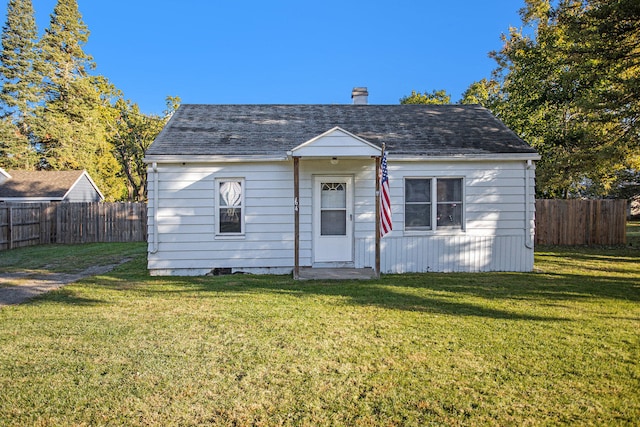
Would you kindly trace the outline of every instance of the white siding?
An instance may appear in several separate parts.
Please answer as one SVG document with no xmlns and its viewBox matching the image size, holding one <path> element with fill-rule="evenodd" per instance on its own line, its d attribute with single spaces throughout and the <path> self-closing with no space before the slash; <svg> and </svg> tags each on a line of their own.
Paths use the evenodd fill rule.
<svg viewBox="0 0 640 427">
<path fill-rule="evenodd" d="M 526 222 L 525 203 L 525 188 L 526 162 L 521 161 L 495 162 L 394 162 L 390 160 L 388 165 L 393 216 L 393 231 L 382 239 L 381 250 L 381 273 L 394 273 L 440 271 L 446 272 L 507 271 L 530 271 L 533 267 L 533 249 L 525 246 L 526 233 L 531 233 L 532 221 Z M 405 177 L 464 177 L 464 202 L 465 230 L 438 229 L 421 233 L 404 232 L 404 181 Z M 534 173 L 532 169 L 530 175 L 529 208 L 534 208 Z M 362 241 L 356 245 L 361 248 L 372 246 L 373 241 Z"/>
<path fill-rule="evenodd" d="M 158 165 L 159 200 L 156 217 L 153 192 L 154 180 L 149 178 L 149 232 L 151 237 L 156 229 L 154 221 L 157 216 L 158 252 L 149 254 L 149 268 L 153 274 L 173 274 L 196 275 L 206 274 L 217 268 L 231 268 L 235 270 L 251 269 L 268 267 L 267 272 L 289 272 L 293 262 L 294 233 L 292 169 L 290 163 L 231 163 L 213 166 L 201 165 Z M 215 234 L 215 180 L 220 178 L 243 178 L 245 195 L 245 233 L 241 236 L 221 236 Z M 153 236 L 148 249 L 153 250 Z"/>
<path fill-rule="evenodd" d="M 389 158 L 389 173 L 394 230 L 381 240 L 381 273 L 444 271 L 530 271 L 533 267 L 533 249 L 526 246 L 532 239 L 534 196 L 534 170 L 530 170 L 528 200 L 531 211 L 527 219 L 525 205 L 526 161 L 490 162 L 473 161 L 453 162 L 400 162 Z M 149 268 L 153 274 L 205 274 L 216 268 L 272 273 L 286 273 L 292 271 L 294 260 L 293 161 L 268 163 L 232 163 L 212 165 L 158 165 L 159 204 L 157 208 L 158 252 L 149 254 Z M 302 158 L 300 162 L 300 266 L 313 266 L 312 187 L 314 175 L 349 175 L 354 177 L 354 267 L 375 267 L 375 165 L 373 159 L 353 160 L 342 159 L 334 166 L 327 160 L 310 160 Z M 463 177 L 465 183 L 464 202 L 465 230 L 442 229 L 420 233 L 404 231 L 404 177 L 444 177 Z M 214 183 L 216 178 L 243 178 L 245 183 L 245 234 L 240 237 L 221 237 L 215 235 Z M 149 251 L 153 252 L 156 208 L 154 204 L 154 179 L 149 175 Z"/>
<path fill-rule="evenodd" d="M 64 200 L 66 202 L 98 202 L 102 200 L 99 194 L 86 176 L 82 175 L 80 179 L 75 184 L 71 190 L 69 191 Z"/>
</svg>

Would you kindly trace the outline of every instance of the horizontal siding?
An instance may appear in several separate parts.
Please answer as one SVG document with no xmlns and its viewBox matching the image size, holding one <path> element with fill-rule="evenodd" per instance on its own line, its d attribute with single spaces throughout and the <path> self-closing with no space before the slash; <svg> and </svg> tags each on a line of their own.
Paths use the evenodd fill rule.
<svg viewBox="0 0 640 427">
<path fill-rule="evenodd" d="M 78 181 L 69 192 L 66 197 L 64 201 L 71 202 L 97 202 L 101 201 L 101 197 L 89 180 L 84 174 Z"/>
<path fill-rule="evenodd" d="M 268 266 L 278 267 L 290 265 L 293 258 L 293 194 L 292 173 L 287 164 L 234 163 L 225 165 L 207 166 L 161 166 L 158 178 L 159 198 L 158 214 L 159 248 L 157 254 L 149 254 L 149 269 L 176 271 L 193 269 L 207 271 L 217 268 L 234 268 L 238 269 Z M 245 234 L 239 237 L 215 236 L 215 181 L 220 178 L 244 178 L 244 192 Z M 153 194 L 149 191 L 149 200 L 153 202 Z M 150 190 L 154 187 L 150 177 Z"/>
<path fill-rule="evenodd" d="M 381 241 L 381 271 L 387 273 L 399 273 L 415 271 L 530 271 L 533 266 L 533 251 L 525 247 L 525 234 L 533 225 L 533 214 L 527 224 L 525 213 L 525 163 L 516 161 L 497 164 L 493 162 L 438 162 L 430 163 L 389 161 L 389 170 L 394 230 Z M 233 164 L 208 166 L 161 166 L 159 178 L 160 203 L 157 209 L 159 235 L 159 252 L 149 255 L 149 268 L 161 271 L 206 271 L 216 268 L 276 268 L 293 266 L 294 229 L 292 162 Z M 329 160 L 302 160 L 300 164 L 300 197 L 299 201 L 300 235 L 300 265 L 313 265 L 313 212 L 312 185 L 314 175 L 349 175 L 354 177 L 354 250 L 356 267 L 373 267 L 375 263 L 375 166 L 372 160 L 340 160 L 337 165 L 331 165 Z M 404 177 L 440 177 L 462 177 L 466 181 L 464 206 L 466 230 L 441 229 L 420 234 L 404 232 Z M 245 235 L 235 239 L 215 237 L 214 187 L 216 178 L 241 178 L 245 180 Z M 153 179 L 149 177 L 149 232 L 151 237 L 154 224 Z M 532 170 L 530 178 L 531 190 L 528 198 L 533 206 L 535 176 Z"/>
</svg>

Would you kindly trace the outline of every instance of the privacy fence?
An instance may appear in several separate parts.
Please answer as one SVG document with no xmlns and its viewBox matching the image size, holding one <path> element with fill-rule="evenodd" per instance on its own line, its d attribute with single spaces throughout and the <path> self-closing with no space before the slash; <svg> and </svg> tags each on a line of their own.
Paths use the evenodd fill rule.
<svg viewBox="0 0 640 427">
<path fill-rule="evenodd" d="M 146 241 L 146 229 L 147 208 L 145 203 L 42 203 L 4 204 L 0 205 L 0 250 L 3 250 L 32 245 L 58 243 L 65 244 L 107 242 L 127 242 Z"/>
<path fill-rule="evenodd" d="M 543 200 L 536 200 L 536 244 L 547 245 L 621 245 L 626 243 L 627 200 Z"/>
<path fill-rule="evenodd" d="M 60 243 L 64 244 L 106 242 L 127 242 L 146 241 L 147 206 L 143 203 L 48 203 L 30 204 L 0 204 L 0 250 L 42 244 Z M 627 212 L 625 200 L 536 200 L 536 244 L 545 245 L 618 245 L 626 243 L 626 220 Z"/>
</svg>

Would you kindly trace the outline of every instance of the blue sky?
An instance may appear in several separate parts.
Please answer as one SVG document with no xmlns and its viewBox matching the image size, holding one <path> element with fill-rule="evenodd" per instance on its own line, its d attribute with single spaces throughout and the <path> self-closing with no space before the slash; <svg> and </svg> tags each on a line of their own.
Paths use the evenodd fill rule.
<svg viewBox="0 0 640 427">
<path fill-rule="evenodd" d="M 487 54 L 501 47 L 500 37 L 511 26 L 521 26 L 517 10 L 523 6 L 523 0 L 446 1 L 436 0 L 323 0 L 319 1 L 291 0 L 232 0 L 228 1 L 206 0 L 112 0 L 106 1 L 78 0 L 80 12 L 91 33 L 85 51 L 93 56 L 97 66 L 96 72 L 108 78 L 146 113 L 162 113 L 167 95 L 180 96 L 183 103 L 350 104 L 351 88 L 358 86 L 368 87 L 370 104 L 397 104 L 400 98 L 415 90 L 420 92 L 444 89 L 457 101 L 465 89 L 473 82 L 489 76 L 496 64 Z M 41 33 L 48 25 L 56 0 L 33 0 L 38 28 Z M 0 18 L 5 23 L 6 0 Z"/>
</svg>

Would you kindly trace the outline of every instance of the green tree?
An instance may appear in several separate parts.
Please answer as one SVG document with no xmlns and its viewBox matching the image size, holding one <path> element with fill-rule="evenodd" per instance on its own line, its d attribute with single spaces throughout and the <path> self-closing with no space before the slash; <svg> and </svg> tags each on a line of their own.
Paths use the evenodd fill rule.
<svg viewBox="0 0 640 427">
<path fill-rule="evenodd" d="M 462 99 L 458 102 L 461 104 L 478 104 L 490 109 L 494 108 L 500 101 L 500 87 L 498 82 L 494 80 L 489 80 L 484 78 L 479 81 L 472 83 L 462 95 Z"/>
<path fill-rule="evenodd" d="M 1 165 L 7 167 L 15 167 L 19 165 L 28 169 L 34 168 L 37 160 L 37 156 L 31 144 L 29 123 L 32 117 L 35 106 L 40 100 L 39 93 L 41 78 L 36 69 L 39 58 L 37 48 L 37 31 L 32 4 L 31 0 L 10 0 L 7 7 L 6 22 L 2 30 L 2 48 L 0 54 L 0 109 L 4 118 L 2 124 L 0 133 L 2 152 L 0 156 Z"/>
<path fill-rule="evenodd" d="M 50 25 L 41 39 L 42 65 L 45 99 L 44 104 L 37 111 L 37 119 L 34 123 L 34 132 L 37 136 L 43 166 L 52 169 L 87 169 L 105 196 L 107 200 L 119 200 L 125 196 L 124 181 L 118 176 L 120 166 L 113 154 L 113 147 L 108 139 L 107 122 L 112 119 L 111 106 L 120 93 L 103 76 L 92 76 L 87 72 L 95 67 L 92 57 L 85 53 L 83 49 L 89 37 L 89 32 L 81 17 L 75 0 L 58 0 L 51 17 Z"/>
<path fill-rule="evenodd" d="M 640 3 L 635 0 L 592 0 L 573 3 L 558 11 L 558 22 L 567 28 L 567 33 L 571 39 L 581 41 L 568 48 L 566 54 L 581 77 L 582 90 L 580 94 L 580 103 L 591 112 L 594 122 L 606 130 L 608 139 L 615 142 L 618 147 L 629 154 L 627 161 L 629 167 L 640 170 L 640 80 Z"/>
<path fill-rule="evenodd" d="M 142 114 L 137 105 L 120 98 L 116 103 L 114 109 L 117 113 L 117 117 L 111 123 L 111 141 L 114 148 L 115 157 L 119 163 L 126 182 L 127 192 L 127 200 L 132 201 L 146 201 L 146 185 L 147 181 L 146 164 L 142 161 L 146 150 L 162 129 L 168 117 L 172 114 L 180 100 L 174 97 L 168 97 L 166 116 L 162 117 Z"/>
<path fill-rule="evenodd" d="M 539 194 L 548 197 L 567 197 L 584 194 L 587 190 L 592 194 L 605 194 L 610 191 L 621 171 L 630 166 L 630 161 L 637 156 L 637 129 L 633 131 L 633 124 L 638 122 L 633 99 L 615 94 L 631 94 L 617 89 L 622 82 L 637 82 L 637 29 L 637 20 L 627 19 L 624 25 L 626 35 L 614 42 L 608 33 L 596 34 L 616 19 L 616 12 L 624 9 L 627 17 L 637 12 L 630 1 L 606 2 L 597 0 L 585 1 L 562 1 L 554 8 L 549 0 L 528 0 L 521 14 L 525 27 L 521 29 L 512 28 L 504 40 L 503 49 L 492 54 L 498 64 L 494 77 L 501 83 L 499 101 L 492 106 L 496 114 L 511 128 L 538 149 L 542 157 L 537 172 Z M 612 55 L 613 60 L 607 65 L 601 56 L 609 55 L 597 45 L 604 42 L 603 48 L 617 46 L 626 40 L 631 47 L 626 52 L 635 52 L 636 63 L 620 61 L 620 56 Z M 636 34 L 635 38 L 625 38 L 631 34 Z M 632 14 L 625 7 L 635 10 Z M 603 9 L 605 3 L 610 7 Z"/>
<path fill-rule="evenodd" d="M 2 117 L 0 120 L 0 167 L 7 169 L 31 169 L 35 168 L 34 151 L 30 145 L 27 137 L 21 133 L 19 127 L 8 117 Z"/>
<path fill-rule="evenodd" d="M 423 93 L 412 91 L 411 95 L 404 97 L 400 99 L 400 104 L 451 104 L 451 96 L 444 90 L 434 90 L 430 93 Z"/>
</svg>

